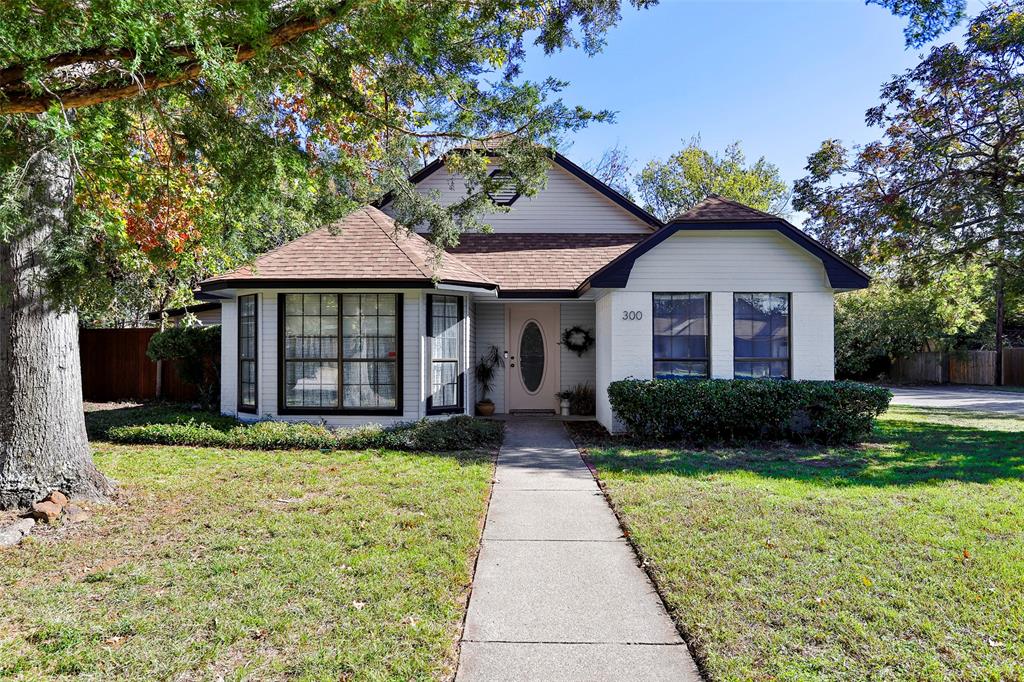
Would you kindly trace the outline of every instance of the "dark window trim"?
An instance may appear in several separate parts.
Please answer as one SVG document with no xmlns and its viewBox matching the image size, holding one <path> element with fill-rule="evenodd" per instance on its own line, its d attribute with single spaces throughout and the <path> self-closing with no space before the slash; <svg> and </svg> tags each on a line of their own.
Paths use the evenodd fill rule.
<svg viewBox="0 0 1024 682">
<path fill-rule="evenodd" d="M 236 297 L 236 303 L 237 307 L 236 322 L 237 333 L 236 342 L 237 370 L 237 411 L 252 414 L 258 414 L 259 390 L 259 295 L 255 293 Z M 255 401 L 253 405 L 243 405 L 242 400 L 242 356 L 241 352 L 242 322 L 242 300 L 251 296 L 254 300 L 254 336 L 253 340 L 254 346 L 254 356 L 252 360 L 254 364 L 254 383 Z"/>
<path fill-rule="evenodd" d="M 462 414 L 465 410 L 465 397 L 466 369 L 464 365 L 465 345 L 463 337 L 464 328 L 459 329 L 459 370 L 457 392 L 457 404 L 453 406 L 447 406 L 433 407 L 432 394 L 432 365 L 433 361 L 432 350 L 432 343 L 425 344 L 428 350 L 428 375 L 427 380 L 429 390 L 426 401 L 426 413 L 430 415 L 451 414 Z M 458 306 L 457 313 L 460 324 L 464 323 L 464 297 L 450 294 L 426 294 L 426 334 L 429 340 L 433 338 L 433 299 L 438 296 L 456 297 Z"/>
<path fill-rule="evenodd" d="M 787 365 L 787 377 L 781 378 L 769 377 L 778 380 L 792 380 L 793 373 L 792 368 L 793 355 L 792 314 L 793 307 L 792 300 L 792 292 L 768 291 L 751 291 L 737 292 L 733 291 L 732 335 L 733 351 L 733 377 L 736 378 L 735 368 L 736 362 L 763 362 L 768 361 L 780 362 L 784 358 L 740 357 L 735 356 L 735 344 L 736 334 L 735 330 L 736 314 L 736 297 L 743 295 L 755 295 L 759 294 L 778 295 L 785 295 L 787 299 L 787 346 L 788 350 L 786 359 Z"/>
<path fill-rule="evenodd" d="M 687 291 L 660 291 L 652 293 L 651 327 L 652 331 L 652 378 L 656 378 L 654 370 L 654 363 L 661 362 L 705 362 L 707 366 L 707 371 L 704 377 L 689 377 L 685 379 L 706 379 L 711 377 L 712 373 L 710 347 L 711 349 L 711 332 L 712 326 L 711 317 L 712 313 L 711 304 L 711 292 Z M 656 320 L 654 309 L 654 297 L 661 295 L 693 295 L 696 294 L 703 295 L 705 299 L 706 322 L 705 347 L 705 356 L 701 358 L 661 358 L 654 356 L 654 327 Z"/>
<path fill-rule="evenodd" d="M 318 293 L 337 294 L 339 298 L 338 303 L 338 332 L 339 336 L 338 351 L 339 374 L 338 379 L 338 408 L 287 407 L 285 399 L 286 390 L 285 381 L 285 298 L 288 294 L 284 292 L 278 293 L 278 357 L 277 368 L 278 390 L 278 404 L 277 413 L 283 415 L 298 415 L 319 416 L 323 415 L 356 416 L 402 416 L 404 407 L 403 402 L 403 386 L 404 338 L 403 331 L 404 295 L 400 292 L 368 292 L 354 291 L 338 292 L 324 291 Z M 396 296 L 396 408 L 343 408 L 344 371 L 342 353 L 342 333 L 343 295 L 361 293 L 387 294 Z"/>
</svg>

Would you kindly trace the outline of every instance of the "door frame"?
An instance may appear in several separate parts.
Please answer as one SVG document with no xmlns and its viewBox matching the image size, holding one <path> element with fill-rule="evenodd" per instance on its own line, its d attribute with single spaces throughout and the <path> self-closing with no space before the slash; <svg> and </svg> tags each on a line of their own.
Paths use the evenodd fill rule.
<svg viewBox="0 0 1024 682">
<path fill-rule="evenodd" d="M 504 319 L 505 323 L 505 347 L 508 355 L 506 362 L 514 356 L 519 363 L 518 352 L 519 339 L 518 335 L 519 329 L 513 329 L 512 322 L 513 307 L 524 308 L 546 308 L 555 322 L 555 329 L 549 329 L 542 319 L 531 317 L 539 326 L 545 341 L 545 376 L 542 380 L 542 388 L 549 371 L 554 378 L 553 382 L 554 388 L 550 397 L 551 411 L 558 415 L 558 401 L 553 393 L 561 390 L 560 356 L 561 350 L 561 306 L 560 302 L 543 302 L 506 303 Z M 506 413 L 511 413 L 515 409 L 528 412 L 530 408 L 516 408 L 512 406 L 511 394 L 512 382 L 519 380 L 510 374 L 513 368 L 507 367 L 504 394 Z M 540 408 L 546 412 L 548 408 Z"/>
</svg>

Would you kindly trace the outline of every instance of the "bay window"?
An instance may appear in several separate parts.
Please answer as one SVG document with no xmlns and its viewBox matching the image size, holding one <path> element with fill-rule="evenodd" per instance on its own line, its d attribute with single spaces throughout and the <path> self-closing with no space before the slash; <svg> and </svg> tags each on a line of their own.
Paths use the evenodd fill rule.
<svg viewBox="0 0 1024 682">
<path fill-rule="evenodd" d="M 281 294 L 282 381 L 281 412 L 296 414 L 400 413 L 400 378 L 401 294 Z"/>
<path fill-rule="evenodd" d="M 736 378 L 773 378 L 784 379 L 790 377 L 790 295 L 786 293 L 735 293 L 734 298 L 734 374 Z"/>
</svg>

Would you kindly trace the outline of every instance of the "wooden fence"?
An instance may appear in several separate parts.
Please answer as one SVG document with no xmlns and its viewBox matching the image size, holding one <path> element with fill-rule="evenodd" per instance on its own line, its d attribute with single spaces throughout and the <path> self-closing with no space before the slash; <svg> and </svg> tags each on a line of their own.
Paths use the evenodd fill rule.
<svg viewBox="0 0 1024 682">
<path fill-rule="evenodd" d="M 896 360 L 892 367 L 892 379 L 897 382 L 918 383 L 944 383 L 982 385 L 995 385 L 996 351 L 967 351 L 959 353 L 920 352 Z M 1024 386 L 1024 348 L 1007 348 L 1003 354 L 1003 385 Z"/>
<path fill-rule="evenodd" d="M 83 399 L 87 401 L 101 402 L 112 401 L 143 400 L 156 398 L 156 382 L 157 364 L 145 355 L 150 339 L 158 330 L 154 328 L 134 329 L 81 329 L 79 335 L 80 354 L 82 369 Z M 181 381 L 174 362 L 162 362 L 162 398 L 169 400 L 186 402 L 196 400 L 198 396 L 196 388 Z"/>
</svg>

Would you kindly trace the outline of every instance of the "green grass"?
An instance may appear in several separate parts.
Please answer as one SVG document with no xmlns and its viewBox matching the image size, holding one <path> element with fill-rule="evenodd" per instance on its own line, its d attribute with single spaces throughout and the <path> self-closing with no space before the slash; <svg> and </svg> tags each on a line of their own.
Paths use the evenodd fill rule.
<svg viewBox="0 0 1024 682">
<path fill-rule="evenodd" d="M 642 450 L 607 441 L 593 441 L 588 454 L 706 672 L 715 680 L 1024 679 L 1024 419 L 1007 415 L 973 414 L 951 410 L 894 408 L 880 419 L 871 442 L 857 448 L 780 449 Z"/>
<path fill-rule="evenodd" d="M 321 453 L 317 451 L 265 452 L 169 447 L 133 447 L 94 443 L 97 465 L 120 483 L 121 496 L 114 505 L 95 506 L 93 518 L 86 523 L 40 531 L 16 549 L 0 551 L 0 678 L 39 680 L 67 677 L 138 679 L 436 679 L 450 676 L 492 471 L 490 453 L 438 454 L 379 451 Z M 129 418 L 123 415 L 102 415 L 105 420 Z"/>
</svg>

